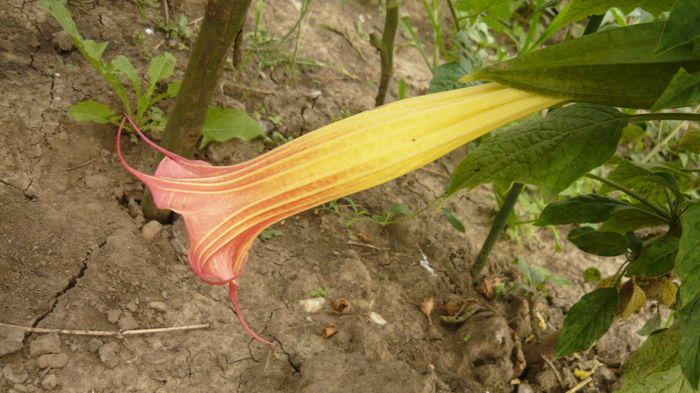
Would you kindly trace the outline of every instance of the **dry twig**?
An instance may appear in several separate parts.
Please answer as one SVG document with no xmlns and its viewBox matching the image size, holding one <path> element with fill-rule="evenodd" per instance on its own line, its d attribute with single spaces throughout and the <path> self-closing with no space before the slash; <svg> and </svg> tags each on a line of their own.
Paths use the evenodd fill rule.
<svg viewBox="0 0 700 393">
<path fill-rule="evenodd" d="M 132 335 L 150 334 L 189 330 L 204 329 L 211 327 L 209 323 L 182 326 L 146 329 L 135 329 L 115 331 L 78 330 L 47 328 L 28 327 L 5 323 L 0 322 L 0 327 L 7 327 L 21 329 L 28 332 L 39 333 L 53 333 L 65 335 L 103 336 L 107 336 L 120 337 Z"/>
</svg>

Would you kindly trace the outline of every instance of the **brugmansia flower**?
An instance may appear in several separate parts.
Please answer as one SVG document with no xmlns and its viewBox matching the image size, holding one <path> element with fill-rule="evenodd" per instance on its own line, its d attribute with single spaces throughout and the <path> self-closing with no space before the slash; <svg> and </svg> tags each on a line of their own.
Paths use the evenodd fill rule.
<svg viewBox="0 0 700 393">
<path fill-rule="evenodd" d="M 189 160 L 161 148 L 149 140 L 132 124 L 134 128 L 145 141 L 165 155 L 154 175 L 146 175 L 127 164 L 122 157 L 119 142 L 124 120 L 117 137 L 117 151 L 124 167 L 149 187 L 159 208 L 173 210 L 183 216 L 190 240 L 189 263 L 199 278 L 208 283 L 230 285 L 230 298 L 243 327 L 256 339 L 268 343 L 250 330 L 241 315 L 236 294 L 239 288 L 235 281 L 241 275 L 248 258 L 248 251 L 257 235 L 270 225 L 292 215 L 327 202 L 389 181 L 426 164 L 492 130 L 517 119 L 564 101 L 517 90 L 493 83 L 406 99 L 371 110 L 331 124 L 309 133 L 252 160 L 234 166 L 216 167 L 202 161 Z"/>
</svg>

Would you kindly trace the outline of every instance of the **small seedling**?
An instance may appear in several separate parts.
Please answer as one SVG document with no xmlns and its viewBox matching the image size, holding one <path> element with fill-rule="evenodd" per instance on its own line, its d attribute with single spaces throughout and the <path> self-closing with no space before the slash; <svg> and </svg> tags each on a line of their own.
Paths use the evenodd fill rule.
<svg viewBox="0 0 700 393">
<path fill-rule="evenodd" d="M 108 61 L 103 60 L 103 55 L 109 43 L 105 42 L 98 43 L 82 37 L 68 9 L 58 0 L 40 0 L 43 9 L 53 16 L 70 38 L 75 46 L 88 63 L 103 77 L 119 98 L 123 109 L 115 110 L 104 104 L 91 100 L 86 100 L 74 105 L 69 109 L 68 114 L 73 120 L 81 122 L 86 121 L 118 125 L 122 113 L 126 113 L 135 123 L 137 127 L 152 131 L 163 131 L 166 121 L 163 111 L 154 105 L 165 99 L 175 97 L 179 90 L 181 82 L 177 81 L 161 86 L 165 80 L 173 76 L 176 66 L 176 60 L 172 54 L 165 52 L 152 58 L 146 72 L 145 78 L 139 75 L 129 59 L 121 54 Z M 202 130 L 203 137 L 200 149 L 212 141 L 224 142 L 234 138 L 249 140 L 265 134 L 261 126 L 243 112 L 233 109 L 211 108 L 207 114 Z M 130 99 L 127 90 L 127 85 L 131 85 L 135 102 Z M 148 80 L 144 85 L 142 79 Z"/>
<path fill-rule="evenodd" d="M 319 288 L 315 290 L 313 290 L 310 292 L 310 296 L 316 298 L 322 297 L 326 297 L 327 295 L 327 291 L 323 288 Z"/>
<path fill-rule="evenodd" d="M 283 233 L 280 231 L 272 229 L 267 229 L 263 231 L 258 235 L 259 239 L 264 242 L 276 237 L 283 236 Z"/>
</svg>

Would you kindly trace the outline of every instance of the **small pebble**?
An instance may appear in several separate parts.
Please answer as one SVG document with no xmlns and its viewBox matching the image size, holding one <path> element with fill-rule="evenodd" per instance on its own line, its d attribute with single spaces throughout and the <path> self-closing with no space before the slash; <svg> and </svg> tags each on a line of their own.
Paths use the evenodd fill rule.
<svg viewBox="0 0 700 393">
<path fill-rule="evenodd" d="M 138 306 L 137 306 L 136 302 L 132 301 L 133 302 L 128 303 L 126 307 L 129 311 L 134 312 L 135 312 L 138 310 Z"/>
<path fill-rule="evenodd" d="M 43 379 L 41 383 L 42 388 L 46 390 L 52 390 L 58 386 L 58 378 L 53 374 L 47 374 Z"/>
<path fill-rule="evenodd" d="M 142 235 L 146 240 L 150 240 L 154 239 L 156 235 L 161 231 L 162 225 L 157 221 L 153 220 L 146 223 L 141 229 Z"/>
<path fill-rule="evenodd" d="M 167 305 L 163 302 L 157 301 L 152 302 L 148 303 L 148 307 L 156 311 L 161 312 L 165 312 L 167 309 Z"/>
</svg>

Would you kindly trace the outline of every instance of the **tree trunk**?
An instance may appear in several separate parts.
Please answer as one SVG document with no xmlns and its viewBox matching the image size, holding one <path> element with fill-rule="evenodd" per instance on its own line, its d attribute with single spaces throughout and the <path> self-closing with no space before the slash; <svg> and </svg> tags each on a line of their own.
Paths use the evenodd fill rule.
<svg viewBox="0 0 700 393">
<path fill-rule="evenodd" d="M 381 73 L 380 82 L 377 95 L 375 101 L 375 105 L 379 106 L 384 104 L 393 73 L 394 44 L 398 28 L 399 14 L 399 0 L 387 0 L 386 7 L 386 16 L 383 34 L 381 42 L 375 42 L 374 44 L 380 52 L 381 64 Z"/>
<path fill-rule="evenodd" d="M 242 28 L 251 0 L 209 0 L 206 6 L 204 19 L 187 66 L 181 87 L 176 99 L 175 107 L 168 120 L 162 141 L 162 147 L 190 159 L 194 154 L 208 109 L 216 91 L 226 57 L 236 37 Z M 142 205 L 146 218 L 166 221 L 170 212 L 160 211 L 155 207 L 150 194 L 146 193 Z"/>
</svg>

